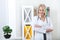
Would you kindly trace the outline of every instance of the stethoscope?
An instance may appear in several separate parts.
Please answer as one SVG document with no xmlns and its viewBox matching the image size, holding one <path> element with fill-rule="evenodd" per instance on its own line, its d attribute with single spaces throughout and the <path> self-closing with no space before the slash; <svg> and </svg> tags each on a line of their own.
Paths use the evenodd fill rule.
<svg viewBox="0 0 60 40">
<path fill-rule="evenodd" d="M 37 22 L 40 18 L 41 21 L 41 19 L 38 15 L 37 20 Z M 48 23 L 47 15 L 46 17 L 45 15 L 46 21 Z"/>
</svg>

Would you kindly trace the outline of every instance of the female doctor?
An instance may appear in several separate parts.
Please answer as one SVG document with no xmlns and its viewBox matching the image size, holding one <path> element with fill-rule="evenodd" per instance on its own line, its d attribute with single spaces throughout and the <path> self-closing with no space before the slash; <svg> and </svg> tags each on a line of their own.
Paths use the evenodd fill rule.
<svg viewBox="0 0 60 40">
<path fill-rule="evenodd" d="M 46 6 L 43 4 L 41 4 L 38 9 L 38 15 L 33 18 L 34 31 L 35 39 L 36 40 L 52 40 L 51 35 L 52 30 L 53 32 L 53 26 L 51 21 L 49 17 L 46 17 L 45 12 L 46 14 Z"/>
</svg>

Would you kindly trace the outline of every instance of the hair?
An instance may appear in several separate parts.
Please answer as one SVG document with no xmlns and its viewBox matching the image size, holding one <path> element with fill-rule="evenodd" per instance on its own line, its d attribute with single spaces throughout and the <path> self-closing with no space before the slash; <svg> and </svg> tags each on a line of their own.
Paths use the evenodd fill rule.
<svg viewBox="0 0 60 40">
<path fill-rule="evenodd" d="M 46 8 L 45 4 L 40 4 L 38 8 L 38 12 L 39 12 L 39 8 L 42 7 L 44 7 L 45 10 Z"/>
<path fill-rule="evenodd" d="M 41 4 L 40 3 L 39 8 L 42 7 L 46 8 L 45 4 Z"/>
</svg>

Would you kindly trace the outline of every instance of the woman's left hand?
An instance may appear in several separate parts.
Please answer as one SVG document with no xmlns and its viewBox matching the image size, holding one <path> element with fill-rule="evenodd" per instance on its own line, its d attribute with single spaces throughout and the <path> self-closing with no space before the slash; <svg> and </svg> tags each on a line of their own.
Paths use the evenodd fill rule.
<svg viewBox="0 0 60 40">
<path fill-rule="evenodd" d="M 52 29 L 46 29 L 46 32 L 52 32 L 54 30 Z"/>
</svg>

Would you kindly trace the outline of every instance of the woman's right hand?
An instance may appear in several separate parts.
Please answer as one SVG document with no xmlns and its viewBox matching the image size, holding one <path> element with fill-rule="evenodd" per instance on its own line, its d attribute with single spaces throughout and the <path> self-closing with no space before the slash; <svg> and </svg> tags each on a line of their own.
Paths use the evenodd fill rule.
<svg viewBox="0 0 60 40">
<path fill-rule="evenodd" d="M 42 26 L 36 24 L 34 27 L 37 28 L 41 28 Z"/>
</svg>

